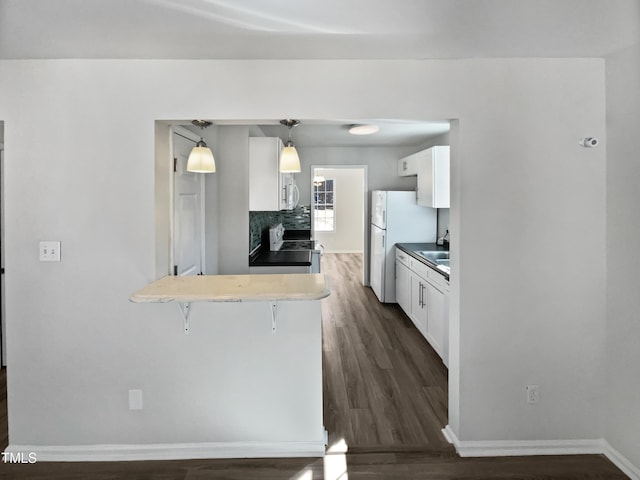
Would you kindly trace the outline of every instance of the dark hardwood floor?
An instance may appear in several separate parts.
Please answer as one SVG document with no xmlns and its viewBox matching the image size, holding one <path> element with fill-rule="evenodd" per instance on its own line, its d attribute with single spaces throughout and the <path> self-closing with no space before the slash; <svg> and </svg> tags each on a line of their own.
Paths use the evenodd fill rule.
<svg viewBox="0 0 640 480">
<path fill-rule="evenodd" d="M 346 254 L 328 254 L 323 257 L 323 266 L 329 278 L 332 295 L 322 301 L 323 327 L 323 353 L 325 426 L 330 433 L 329 445 L 343 438 L 351 451 L 427 451 L 440 454 L 454 454 L 454 450 L 444 439 L 441 430 L 447 423 L 447 370 L 438 356 L 396 304 L 381 304 L 371 289 L 361 286 L 362 255 Z"/>
<path fill-rule="evenodd" d="M 347 454 L 339 449 L 321 459 L 253 459 L 72 463 L 0 464 L 0 479 L 73 480 L 159 479 L 164 480 L 236 479 L 349 480 L 359 479 L 376 480 L 396 479 L 401 480 L 479 480 L 489 479 L 518 480 L 572 480 L 587 479 L 620 480 L 628 478 L 602 455 L 481 458 L 459 458 L 439 431 L 447 422 L 447 372 L 440 359 L 397 306 L 380 304 L 371 290 L 361 285 L 361 256 L 352 254 L 326 254 L 323 258 L 323 267 L 329 278 L 332 295 L 323 301 L 323 349 L 325 426 L 329 432 L 329 447 L 346 444 Z M 6 370 L 0 370 L 0 441 L 3 449 L 7 445 Z"/>
</svg>

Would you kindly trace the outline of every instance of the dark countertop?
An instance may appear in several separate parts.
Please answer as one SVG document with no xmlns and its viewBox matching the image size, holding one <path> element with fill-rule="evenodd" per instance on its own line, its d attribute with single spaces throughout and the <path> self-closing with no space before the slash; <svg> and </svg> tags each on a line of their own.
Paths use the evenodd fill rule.
<svg viewBox="0 0 640 480">
<path fill-rule="evenodd" d="M 253 255 L 249 257 L 249 267 L 270 266 L 311 266 L 311 250 L 305 251 L 296 250 L 294 251 L 269 251 L 262 248 Z"/>
<path fill-rule="evenodd" d="M 433 243 L 397 243 L 396 246 L 398 248 L 439 273 L 449 280 L 449 274 L 440 269 L 437 268 L 437 264 L 433 263 L 416 253 L 418 251 L 449 251 L 449 248 Z"/>
</svg>

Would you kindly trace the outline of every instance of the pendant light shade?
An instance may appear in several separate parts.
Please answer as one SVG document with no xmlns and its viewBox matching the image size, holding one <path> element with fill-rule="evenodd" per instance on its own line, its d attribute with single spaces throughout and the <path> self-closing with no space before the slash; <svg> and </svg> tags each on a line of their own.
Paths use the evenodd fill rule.
<svg viewBox="0 0 640 480">
<path fill-rule="evenodd" d="M 187 171 L 195 173 L 214 173 L 216 170 L 214 157 L 210 148 L 208 148 L 205 142 L 201 140 L 193 148 L 189 156 L 187 164 Z"/>
<path fill-rule="evenodd" d="M 279 162 L 279 171 L 282 173 L 297 173 L 301 172 L 301 167 L 299 157 L 296 149 L 292 142 L 289 141 L 283 149 L 281 150 Z"/>
<path fill-rule="evenodd" d="M 282 173 L 297 173 L 301 172 L 301 167 L 298 153 L 291 139 L 291 129 L 299 124 L 300 120 L 285 119 L 280 121 L 281 124 L 287 126 L 289 130 L 288 136 L 288 140 L 283 149 L 281 150 L 279 160 L 279 171 Z"/>
<path fill-rule="evenodd" d="M 201 137 L 200 141 L 192 149 L 188 158 L 186 171 L 190 172 L 197 173 L 214 173 L 216 170 L 215 162 L 213 154 L 211 150 L 206 144 Z M 212 123 L 204 120 L 193 120 L 191 123 L 203 129 L 211 125 Z"/>
</svg>

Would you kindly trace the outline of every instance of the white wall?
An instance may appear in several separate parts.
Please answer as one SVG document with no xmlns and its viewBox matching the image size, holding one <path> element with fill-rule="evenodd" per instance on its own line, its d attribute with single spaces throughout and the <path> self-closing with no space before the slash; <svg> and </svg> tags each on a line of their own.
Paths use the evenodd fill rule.
<svg viewBox="0 0 640 480">
<path fill-rule="evenodd" d="M 450 221 L 450 208 L 442 208 L 438 210 L 438 225 L 437 238 L 443 237 L 448 229 Z"/>
<path fill-rule="evenodd" d="M 5 256 L 4 249 L 4 195 L 3 191 L 4 167 L 4 127 L 3 122 L 0 122 L 0 208 L 0 263 L 4 268 L 4 260 Z M 4 300 L 5 296 L 4 277 L 3 273 L 0 282 L 0 298 L 2 299 L 0 307 L 0 333 L 2 337 L 0 344 L 0 362 L 2 366 L 6 366 L 6 342 L 5 319 L 5 304 Z"/>
<path fill-rule="evenodd" d="M 249 251 L 249 194 L 248 179 L 249 157 L 249 126 L 219 126 L 218 131 L 218 156 L 220 165 L 217 169 L 218 183 L 218 227 L 219 251 L 218 255 L 219 269 L 218 274 L 244 274 L 249 273 L 248 261 Z"/>
<path fill-rule="evenodd" d="M 184 413 L 182 404 L 167 394 L 176 378 L 185 398 L 201 398 L 217 365 L 211 364 L 181 336 L 175 305 L 158 305 L 146 309 L 128 302 L 129 295 L 155 277 L 154 161 L 154 120 L 177 118 L 346 118 L 459 119 L 459 132 L 452 131 L 452 308 L 453 354 L 460 350 L 460 359 L 452 359 L 450 423 L 461 440 L 508 440 L 598 438 L 604 434 L 603 415 L 605 312 L 605 149 L 579 149 L 576 141 L 586 133 L 605 138 L 604 62 L 596 59 L 499 59 L 438 61 L 286 61 L 297 73 L 296 82 L 281 82 L 282 61 L 0 61 L 0 114 L 5 122 L 8 376 L 10 442 L 63 444 L 180 441 L 204 441 L 201 419 Z M 240 153 L 219 175 L 220 207 L 247 211 L 246 158 Z M 220 217 L 220 273 L 227 269 L 223 252 L 247 247 L 248 219 Z M 37 241 L 44 239 L 61 239 L 63 263 L 48 264 L 37 262 Z M 136 416 L 126 409 L 126 391 L 136 385 L 146 389 L 145 403 L 155 406 Z M 525 405 L 524 384 L 539 383 L 542 403 L 535 407 Z M 390 160 L 377 180 L 370 179 L 371 190 L 397 180 Z M 219 149 L 232 148 L 219 129 Z M 501 262 L 489 254 L 499 246 Z M 221 437 L 242 436 L 236 430 Z"/>
<path fill-rule="evenodd" d="M 353 253 L 362 253 L 364 248 L 365 217 L 364 206 L 365 193 L 364 188 L 364 178 L 366 174 L 366 169 L 339 168 L 327 169 L 315 168 L 316 174 L 334 180 L 335 223 L 335 230 L 330 232 L 315 231 L 315 237 L 324 247 L 326 253 L 348 252 Z"/>
<path fill-rule="evenodd" d="M 638 369 L 640 362 L 640 297 L 638 293 L 638 273 L 640 269 L 640 218 L 638 214 L 640 175 L 640 164 L 638 152 L 638 134 L 640 127 L 640 44 L 610 56 L 606 59 L 607 103 L 607 140 L 604 146 L 607 151 L 607 376 L 607 439 L 611 445 L 636 465 L 636 475 L 640 476 L 640 385 Z"/>
<path fill-rule="evenodd" d="M 173 208 L 171 203 L 172 177 L 171 172 L 173 168 L 171 145 L 171 126 L 170 122 L 156 121 L 154 127 L 154 173 L 155 237 L 155 270 L 154 279 L 158 279 L 164 276 L 172 274 L 171 257 L 171 227 L 171 212 Z"/>
<path fill-rule="evenodd" d="M 367 166 L 368 174 L 367 182 L 369 191 L 374 190 L 416 190 L 416 177 L 398 177 L 396 160 L 402 156 L 406 148 L 394 147 L 299 147 L 299 154 L 301 165 L 301 172 L 295 176 L 297 184 L 300 190 L 301 202 L 305 204 L 311 204 L 311 165 L 330 165 L 337 166 L 360 165 Z"/>
</svg>

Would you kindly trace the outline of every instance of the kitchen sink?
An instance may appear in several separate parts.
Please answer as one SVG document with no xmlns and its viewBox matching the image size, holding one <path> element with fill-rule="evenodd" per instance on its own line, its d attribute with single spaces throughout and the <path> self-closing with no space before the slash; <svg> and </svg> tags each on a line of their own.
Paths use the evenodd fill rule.
<svg viewBox="0 0 640 480">
<path fill-rule="evenodd" d="M 448 264 L 449 260 L 449 251 L 417 251 L 417 253 L 424 258 L 435 263 L 439 263 Z"/>
</svg>

